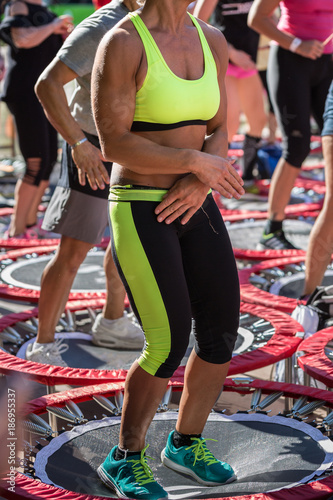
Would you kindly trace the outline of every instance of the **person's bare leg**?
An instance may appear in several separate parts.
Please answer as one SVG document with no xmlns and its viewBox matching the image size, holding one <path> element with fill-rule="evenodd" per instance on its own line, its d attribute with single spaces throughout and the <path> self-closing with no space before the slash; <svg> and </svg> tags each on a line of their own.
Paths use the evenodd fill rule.
<svg viewBox="0 0 333 500">
<path fill-rule="evenodd" d="M 123 406 L 119 441 L 119 445 L 121 449 L 133 451 L 141 451 L 145 446 L 145 440 L 147 431 L 166 390 L 169 379 L 154 377 L 142 369 L 135 361 L 126 377 Z"/>
<path fill-rule="evenodd" d="M 26 225 L 29 226 L 36 224 L 37 220 L 38 208 L 42 199 L 43 196 L 46 190 L 49 185 L 49 181 L 41 181 L 41 182 L 37 188 L 37 190 L 33 200 L 32 201 L 30 208 L 27 214 L 26 221 Z"/>
<path fill-rule="evenodd" d="M 112 257 L 111 250 L 111 245 L 110 242 L 107 248 L 104 259 L 104 268 L 106 279 L 106 301 L 103 310 L 103 316 L 105 319 L 114 320 L 122 317 L 124 310 L 124 302 L 126 294 L 124 286 L 120 278 Z"/>
<path fill-rule="evenodd" d="M 237 132 L 239 127 L 240 116 L 241 110 L 239 102 L 239 98 L 237 84 L 237 80 L 234 76 L 227 75 L 225 79 L 227 97 L 228 101 L 227 116 L 228 142 L 230 143 Z"/>
<path fill-rule="evenodd" d="M 333 250 L 333 226 L 332 222 L 333 216 L 333 136 L 324 136 L 322 139 L 323 153 L 325 165 L 325 177 L 326 191 L 324 203 L 322 210 L 317 219 L 311 231 L 306 258 L 305 284 L 303 294 L 307 295 L 313 292 L 316 287 L 320 285 L 327 267 L 330 261 Z"/>
<path fill-rule="evenodd" d="M 26 229 L 27 221 L 27 215 L 29 211 L 37 192 L 37 187 L 26 183 L 19 179 L 16 183 L 14 196 L 15 202 L 14 210 L 12 215 L 10 224 L 9 229 L 9 235 L 12 237 L 24 233 Z"/>
<path fill-rule="evenodd" d="M 249 127 L 247 132 L 250 136 L 257 137 L 261 137 L 262 131 L 266 124 L 267 118 L 264 106 L 264 99 L 262 82 L 258 74 L 255 74 L 247 78 L 238 79 L 237 84 L 240 106 L 246 117 Z"/>
<path fill-rule="evenodd" d="M 209 363 L 199 358 L 193 350 L 187 362 L 184 379 L 184 387 L 180 401 L 178 419 L 177 418 L 176 430 L 183 434 L 200 434 L 203 430 L 210 412 L 216 401 L 222 389 L 229 367 L 229 362 L 221 365 Z"/>
<path fill-rule="evenodd" d="M 300 171 L 299 168 L 293 166 L 281 158 L 276 167 L 273 174 L 269 191 L 269 209 L 268 211 L 269 219 L 280 221 L 284 220 L 285 216 L 285 209 L 289 202 L 292 189 Z"/>
<path fill-rule="evenodd" d="M 85 258 L 88 252 L 94 245 L 64 236 L 62 237 L 56 254 L 44 270 L 41 281 L 41 286 L 40 297 L 38 306 L 39 310 L 39 316 L 38 333 L 36 341 L 39 343 L 49 343 L 54 341 L 55 328 L 64 310 L 74 279 L 81 264 Z"/>
</svg>

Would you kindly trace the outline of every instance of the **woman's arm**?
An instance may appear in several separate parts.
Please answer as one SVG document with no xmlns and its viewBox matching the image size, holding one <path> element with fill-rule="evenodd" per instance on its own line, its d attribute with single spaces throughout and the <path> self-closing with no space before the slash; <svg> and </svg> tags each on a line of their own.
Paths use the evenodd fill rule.
<svg viewBox="0 0 333 500">
<path fill-rule="evenodd" d="M 193 11 L 194 16 L 206 22 L 208 22 L 217 4 L 217 0 L 197 0 L 196 4 Z"/>
<path fill-rule="evenodd" d="M 282 48 L 289 50 L 292 43 L 295 38 L 294 36 L 278 29 L 274 17 L 274 12 L 280 3 L 279 0 L 254 0 L 249 12 L 248 19 L 248 25 L 258 32 L 265 35 L 269 38 L 276 41 Z M 307 57 L 311 59 L 316 59 L 322 55 L 323 51 L 323 44 L 316 40 L 305 40 L 296 49 L 297 54 Z"/>
<path fill-rule="evenodd" d="M 126 23 L 105 35 L 98 49 L 92 74 L 92 107 L 102 149 L 103 157 L 110 161 L 116 162 L 132 171 L 143 174 L 179 174 L 192 173 L 196 175 L 201 182 L 223 194 L 227 191 L 233 195 L 237 192 L 242 192 L 241 181 L 229 162 L 217 156 L 191 149 L 182 149 L 162 146 L 130 131 L 134 115 L 136 90 L 136 76 L 143 56 L 141 44 L 136 34 L 126 28 Z"/>
<path fill-rule="evenodd" d="M 56 18 L 50 23 L 37 27 L 33 26 L 25 27 L 11 27 L 11 35 L 14 45 L 18 48 L 28 49 L 39 45 L 48 37 L 53 34 L 68 35 L 68 32 L 73 28 L 71 16 L 64 15 Z M 17 1 L 13 3 L 10 9 L 10 16 L 26 16 L 28 12 L 27 6 L 22 2 Z"/>
</svg>

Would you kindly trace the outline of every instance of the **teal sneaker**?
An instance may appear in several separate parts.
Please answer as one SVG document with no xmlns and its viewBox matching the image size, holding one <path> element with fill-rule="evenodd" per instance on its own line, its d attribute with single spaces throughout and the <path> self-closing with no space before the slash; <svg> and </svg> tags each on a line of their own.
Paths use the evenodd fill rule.
<svg viewBox="0 0 333 500">
<path fill-rule="evenodd" d="M 174 430 L 169 435 L 166 446 L 161 454 L 162 463 L 166 466 L 174 470 L 191 476 L 201 484 L 208 486 L 214 486 L 226 484 L 236 480 L 236 476 L 233 470 L 229 464 L 217 460 L 208 449 L 204 438 L 191 438 L 193 444 L 189 446 L 184 446 L 177 449 L 173 443 L 173 436 Z"/>
<path fill-rule="evenodd" d="M 145 456 L 145 452 L 149 445 L 147 445 L 141 452 L 126 459 L 116 461 L 113 457 L 117 446 L 113 447 L 103 464 L 98 467 L 97 472 L 99 477 L 104 484 L 116 492 L 119 497 L 125 499 L 154 500 L 160 500 L 169 498 L 167 492 L 155 481 L 151 470 L 147 463 L 147 458 L 152 458 Z"/>
</svg>

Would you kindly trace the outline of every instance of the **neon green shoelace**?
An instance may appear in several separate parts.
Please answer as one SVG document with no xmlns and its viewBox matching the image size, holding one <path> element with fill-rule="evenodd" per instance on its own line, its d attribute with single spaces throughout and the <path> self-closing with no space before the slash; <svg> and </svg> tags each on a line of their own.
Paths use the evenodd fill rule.
<svg viewBox="0 0 333 500">
<path fill-rule="evenodd" d="M 135 460 L 133 459 L 127 461 L 133 463 L 132 468 L 135 479 L 139 485 L 143 485 L 149 483 L 154 482 L 154 478 L 151 470 L 147 463 L 147 458 L 154 459 L 149 456 L 145 456 L 145 452 L 149 446 L 148 444 L 141 452 L 140 459 Z"/>
<path fill-rule="evenodd" d="M 202 460 L 210 465 L 214 464 L 219 462 L 214 456 L 208 449 L 206 445 L 206 441 L 205 439 L 197 438 L 190 438 L 195 442 L 190 446 L 185 449 L 187 450 L 191 450 L 194 454 L 195 459 L 194 460 L 193 464 L 194 466 L 197 460 L 199 461 Z M 209 440 L 217 442 L 217 440 L 208 438 L 207 440 Z"/>
</svg>

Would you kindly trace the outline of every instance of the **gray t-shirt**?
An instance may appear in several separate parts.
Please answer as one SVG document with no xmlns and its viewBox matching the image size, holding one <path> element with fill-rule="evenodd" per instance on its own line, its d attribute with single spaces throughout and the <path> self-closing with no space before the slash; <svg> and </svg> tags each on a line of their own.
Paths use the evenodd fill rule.
<svg viewBox="0 0 333 500">
<path fill-rule="evenodd" d="M 95 124 L 93 118 L 91 107 L 91 74 L 95 56 L 98 46 L 103 36 L 121 20 L 129 11 L 125 5 L 119 0 L 112 0 L 111 2 L 96 11 L 86 19 L 79 24 L 68 37 L 57 54 L 58 58 L 79 76 L 75 81 L 75 88 L 70 101 L 70 105 L 71 113 L 82 129 L 91 134 L 97 135 Z"/>
</svg>

